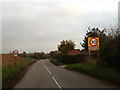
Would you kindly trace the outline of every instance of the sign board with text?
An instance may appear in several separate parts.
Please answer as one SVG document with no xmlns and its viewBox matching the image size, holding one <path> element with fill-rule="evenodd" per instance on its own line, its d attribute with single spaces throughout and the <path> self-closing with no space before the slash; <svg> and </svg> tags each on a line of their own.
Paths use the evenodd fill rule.
<svg viewBox="0 0 120 90">
<path fill-rule="evenodd" d="M 88 51 L 95 51 L 99 50 L 99 38 L 97 37 L 88 37 Z"/>
</svg>

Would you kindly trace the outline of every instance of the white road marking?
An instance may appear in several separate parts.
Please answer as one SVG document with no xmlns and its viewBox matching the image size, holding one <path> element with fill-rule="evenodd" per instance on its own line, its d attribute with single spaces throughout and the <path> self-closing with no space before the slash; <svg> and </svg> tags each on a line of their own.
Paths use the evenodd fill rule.
<svg viewBox="0 0 120 90">
<path fill-rule="evenodd" d="M 47 67 L 46 70 L 47 70 L 50 75 L 51 73 L 48 69 Z"/>
<path fill-rule="evenodd" d="M 60 89 L 61 90 L 62 90 L 61 86 L 59 84 L 56 79 L 52 76 L 52 78 L 56 84 Z M 51 73 L 48 69 L 45 64 L 42 63 L 43 65 L 46 69 L 51 76 Z"/>
<path fill-rule="evenodd" d="M 51 73 L 46 66 L 45 67 L 49 74 L 51 74 Z"/>
<path fill-rule="evenodd" d="M 43 63 L 42 63 L 45 68 L 47 68 L 45 64 Z"/>
<path fill-rule="evenodd" d="M 43 67 L 48 68 L 46 66 Z"/>
<path fill-rule="evenodd" d="M 51 73 L 48 69 L 48 73 L 51 74 Z"/>
<path fill-rule="evenodd" d="M 48 70 L 48 68 L 45 69 Z"/>
<path fill-rule="evenodd" d="M 53 79 L 57 85 L 60 89 L 61 90 L 62 90 L 61 86 L 59 84 L 56 79 L 52 76 Z"/>
</svg>

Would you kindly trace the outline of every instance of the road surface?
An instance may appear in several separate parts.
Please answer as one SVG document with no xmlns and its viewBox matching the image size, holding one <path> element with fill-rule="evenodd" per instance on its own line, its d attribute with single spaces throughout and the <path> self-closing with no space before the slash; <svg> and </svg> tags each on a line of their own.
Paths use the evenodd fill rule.
<svg viewBox="0 0 120 90">
<path fill-rule="evenodd" d="M 15 87 L 16 88 L 61 88 L 59 89 L 66 88 L 105 88 L 107 87 L 103 85 L 95 80 L 88 78 L 88 77 L 76 72 L 67 70 L 63 68 L 56 66 L 53 64 L 48 61 L 50 60 L 41 60 L 37 61 L 35 64 L 34 63 L 30 69 L 23 78 Z"/>
</svg>

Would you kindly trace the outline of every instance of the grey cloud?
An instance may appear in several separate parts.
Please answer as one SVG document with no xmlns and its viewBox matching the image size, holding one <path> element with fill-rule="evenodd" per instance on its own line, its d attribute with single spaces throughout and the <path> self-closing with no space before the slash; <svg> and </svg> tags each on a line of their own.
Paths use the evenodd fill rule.
<svg viewBox="0 0 120 90">
<path fill-rule="evenodd" d="M 114 20 L 115 22 L 117 21 L 117 17 L 116 12 L 114 13 L 110 11 L 106 12 L 100 12 L 102 13 L 96 12 L 91 12 L 83 13 L 81 9 L 76 12 L 75 13 L 73 8 L 73 13 L 66 5 L 70 3 L 62 3 L 65 1 L 55 1 L 51 2 L 45 1 L 46 2 L 36 3 L 4 3 L 3 6 L 3 20 L 2 24 L 3 28 L 3 52 L 9 52 L 10 50 L 17 49 L 21 52 L 25 50 L 25 51 L 30 52 L 42 50 L 41 51 L 49 52 L 49 51 L 57 49 L 57 46 L 60 41 L 64 39 L 73 39 L 76 43 L 76 48 L 80 48 L 81 50 L 81 47 L 79 43 L 83 40 L 87 27 L 101 27 L 99 28 L 109 27 L 110 24 L 113 24 Z M 60 5 L 63 4 L 65 5 Z"/>
</svg>

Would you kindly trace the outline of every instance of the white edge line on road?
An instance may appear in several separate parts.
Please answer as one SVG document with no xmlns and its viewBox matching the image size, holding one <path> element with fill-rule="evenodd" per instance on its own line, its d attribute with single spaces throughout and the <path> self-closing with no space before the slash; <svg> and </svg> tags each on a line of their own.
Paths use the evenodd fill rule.
<svg viewBox="0 0 120 90">
<path fill-rule="evenodd" d="M 57 85 L 60 89 L 61 90 L 62 90 L 61 86 L 60 86 L 54 77 L 52 76 L 53 79 Z"/>
</svg>

